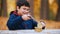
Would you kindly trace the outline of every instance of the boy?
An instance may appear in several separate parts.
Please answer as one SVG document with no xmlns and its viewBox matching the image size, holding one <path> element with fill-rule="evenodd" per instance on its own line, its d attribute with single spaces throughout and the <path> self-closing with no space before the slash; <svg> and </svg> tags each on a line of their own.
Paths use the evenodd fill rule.
<svg viewBox="0 0 60 34">
<path fill-rule="evenodd" d="M 27 29 L 35 29 L 33 28 L 37 26 L 37 22 L 33 20 L 30 14 L 30 6 L 28 2 L 26 1 L 19 0 L 21 1 L 17 2 L 17 10 L 13 11 L 10 13 L 10 17 L 7 23 L 8 29 L 10 30 L 14 30 Z"/>
</svg>

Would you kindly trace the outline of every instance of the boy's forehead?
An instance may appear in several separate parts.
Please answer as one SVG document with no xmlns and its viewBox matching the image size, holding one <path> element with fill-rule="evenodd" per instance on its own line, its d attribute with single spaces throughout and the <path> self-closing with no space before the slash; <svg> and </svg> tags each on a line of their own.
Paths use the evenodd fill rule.
<svg viewBox="0 0 60 34">
<path fill-rule="evenodd" d="M 26 8 L 30 9 L 30 7 L 23 5 L 25 6 L 21 6 L 21 8 Z"/>
</svg>

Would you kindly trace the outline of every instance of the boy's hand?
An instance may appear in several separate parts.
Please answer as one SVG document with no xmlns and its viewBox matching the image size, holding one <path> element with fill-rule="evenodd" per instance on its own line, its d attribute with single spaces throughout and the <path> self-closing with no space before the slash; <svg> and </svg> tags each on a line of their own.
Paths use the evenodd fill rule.
<svg viewBox="0 0 60 34">
<path fill-rule="evenodd" d="M 30 16 L 26 15 L 22 15 L 22 19 L 24 20 L 28 20 L 31 19 Z"/>
<path fill-rule="evenodd" d="M 41 21 L 42 27 L 42 29 L 45 29 L 46 24 L 44 23 L 46 22 Z"/>
</svg>

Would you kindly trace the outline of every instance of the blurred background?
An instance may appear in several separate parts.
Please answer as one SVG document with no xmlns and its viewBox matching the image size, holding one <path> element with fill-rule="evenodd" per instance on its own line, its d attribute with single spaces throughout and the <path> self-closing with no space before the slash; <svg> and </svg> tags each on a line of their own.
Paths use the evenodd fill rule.
<svg viewBox="0 0 60 34">
<path fill-rule="evenodd" d="M 34 18 L 39 22 L 41 20 L 43 20 L 46 24 L 46 29 L 60 29 L 60 0 L 26 0 L 30 3 L 31 7 L 31 13 Z M 6 25 L 7 21 L 9 18 L 9 16 L 10 12 L 16 9 L 16 1 L 18 0 L 0 0 L 0 30 L 8 30 L 7 26 Z"/>
</svg>

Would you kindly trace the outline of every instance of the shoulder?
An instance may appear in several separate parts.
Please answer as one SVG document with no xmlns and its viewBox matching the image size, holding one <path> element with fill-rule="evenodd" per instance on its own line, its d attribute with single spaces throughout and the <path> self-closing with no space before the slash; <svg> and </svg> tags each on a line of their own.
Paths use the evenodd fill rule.
<svg viewBox="0 0 60 34">
<path fill-rule="evenodd" d="M 11 11 L 10 14 L 10 18 L 16 17 L 15 11 Z"/>
<path fill-rule="evenodd" d="M 14 11 L 12 11 L 11 10 L 10 15 L 14 13 Z"/>
<path fill-rule="evenodd" d="M 15 11 L 11 11 L 10 14 L 10 15 L 13 14 L 18 15 L 17 11 L 18 12 L 16 9 Z"/>
</svg>

